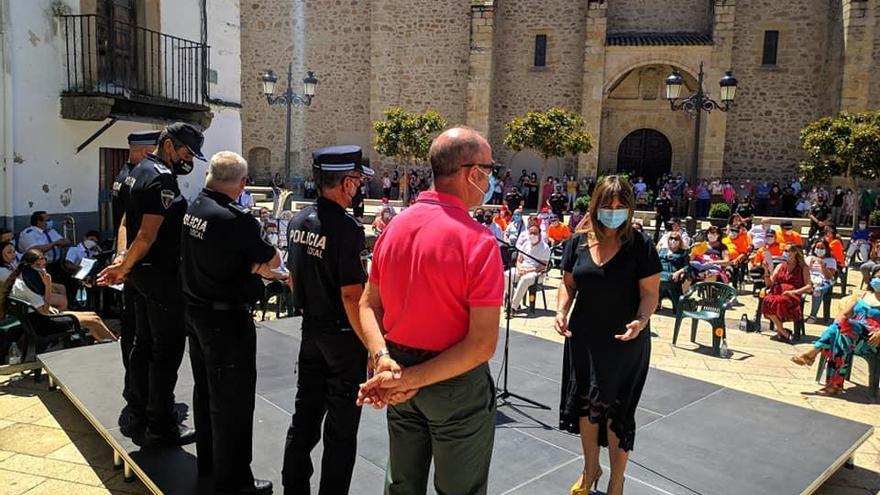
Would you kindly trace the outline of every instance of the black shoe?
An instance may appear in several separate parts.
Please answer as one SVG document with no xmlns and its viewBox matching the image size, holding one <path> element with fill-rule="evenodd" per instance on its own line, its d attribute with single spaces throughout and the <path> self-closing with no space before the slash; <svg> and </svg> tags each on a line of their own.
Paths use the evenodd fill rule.
<svg viewBox="0 0 880 495">
<path fill-rule="evenodd" d="M 131 412 L 123 410 L 119 420 L 120 432 L 125 436 L 131 438 L 142 437 L 146 431 L 147 425 L 146 419 L 142 416 L 137 415 Z"/>
<path fill-rule="evenodd" d="M 265 480 L 255 479 L 253 485 L 253 486 L 243 488 L 231 491 L 227 491 L 218 489 L 214 492 L 218 495 L 235 494 L 258 495 L 268 495 L 273 493 L 273 485 L 271 481 Z"/>
<path fill-rule="evenodd" d="M 175 425 L 172 429 L 164 432 L 158 433 L 149 429 L 145 432 L 143 445 L 153 447 L 169 447 L 182 446 L 196 442 L 196 433 L 194 429 L 180 425 Z"/>
</svg>

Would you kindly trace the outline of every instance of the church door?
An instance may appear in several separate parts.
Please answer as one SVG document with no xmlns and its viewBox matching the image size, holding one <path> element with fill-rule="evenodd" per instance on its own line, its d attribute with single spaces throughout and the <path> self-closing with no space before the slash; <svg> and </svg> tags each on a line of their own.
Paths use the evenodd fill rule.
<svg viewBox="0 0 880 495">
<path fill-rule="evenodd" d="M 654 187 L 658 178 L 665 173 L 669 172 L 671 168 L 671 146 L 669 140 L 661 133 L 652 129 L 639 129 L 629 134 L 619 145 L 617 172 L 629 172 L 633 179 L 639 176 L 643 177 L 645 183 Z"/>
</svg>

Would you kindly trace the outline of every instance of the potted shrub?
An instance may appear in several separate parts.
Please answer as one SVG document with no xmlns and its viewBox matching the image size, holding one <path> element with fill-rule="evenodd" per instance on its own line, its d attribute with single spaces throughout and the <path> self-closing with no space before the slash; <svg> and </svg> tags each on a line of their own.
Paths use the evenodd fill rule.
<svg viewBox="0 0 880 495">
<path fill-rule="evenodd" d="M 573 207 L 579 209 L 585 215 L 589 208 L 590 196 L 586 195 L 581 195 L 583 196 L 578 196 L 575 200 Z"/>
<path fill-rule="evenodd" d="M 869 215 L 868 221 L 868 225 L 872 227 L 880 227 L 880 210 L 873 210 Z"/>
<path fill-rule="evenodd" d="M 731 207 L 726 203 L 715 203 L 710 205 L 709 214 L 709 220 L 711 224 L 720 227 L 726 226 L 731 215 Z"/>
</svg>

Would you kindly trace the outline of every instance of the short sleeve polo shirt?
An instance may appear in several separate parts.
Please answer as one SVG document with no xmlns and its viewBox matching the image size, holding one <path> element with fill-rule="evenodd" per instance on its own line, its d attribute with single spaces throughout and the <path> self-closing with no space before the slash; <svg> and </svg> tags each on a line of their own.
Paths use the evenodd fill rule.
<svg viewBox="0 0 880 495">
<path fill-rule="evenodd" d="M 469 329 L 470 309 L 476 307 L 501 307 L 503 293 L 503 274 L 500 250 L 496 240 L 485 226 L 473 221 L 458 197 L 432 191 L 421 192 L 414 205 L 395 217 L 377 241 L 373 254 L 370 282 L 379 287 L 384 312 L 383 325 L 388 341 L 418 349 L 442 351 L 463 340 Z"/>
</svg>

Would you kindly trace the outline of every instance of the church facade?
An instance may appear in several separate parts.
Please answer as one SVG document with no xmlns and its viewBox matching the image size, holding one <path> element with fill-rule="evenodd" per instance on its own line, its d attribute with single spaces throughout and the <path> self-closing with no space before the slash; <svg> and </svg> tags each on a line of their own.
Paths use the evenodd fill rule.
<svg viewBox="0 0 880 495">
<path fill-rule="evenodd" d="M 285 146 L 285 109 L 269 106 L 261 90 L 260 74 L 269 68 L 282 75 L 292 62 L 295 90 L 308 69 L 321 80 L 311 107 L 293 109 L 291 157 L 293 175 L 308 176 L 309 149 L 330 144 L 358 144 L 372 151 L 372 125 L 387 107 L 401 107 L 409 111 L 436 110 L 451 124 L 466 124 L 484 133 L 491 142 L 497 162 L 514 170 L 538 170 L 542 160 L 529 150 L 515 153 L 503 146 L 506 122 L 529 111 L 560 107 L 582 114 L 595 144 L 590 153 L 549 163 L 549 175 L 575 172 L 582 176 L 629 170 L 650 177 L 669 171 L 687 175 L 696 162 L 699 176 L 761 179 L 792 176 L 801 157 L 799 130 L 809 121 L 839 112 L 880 108 L 880 0 L 427 0 L 248 0 L 241 2 L 242 98 L 243 150 L 259 180 L 283 170 Z M 730 111 L 703 114 L 699 129 L 694 115 L 672 110 L 665 96 L 665 79 L 675 68 L 684 78 L 683 96 L 694 92 L 702 65 L 705 93 L 718 100 L 718 81 L 729 69 L 740 83 Z M 371 151 L 373 163 L 381 172 L 397 165 Z M 278 86 L 283 91 L 287 81 L 281 76 Z"/>
</svg>

